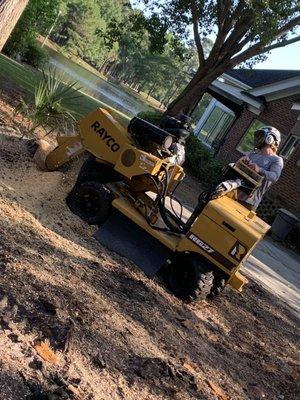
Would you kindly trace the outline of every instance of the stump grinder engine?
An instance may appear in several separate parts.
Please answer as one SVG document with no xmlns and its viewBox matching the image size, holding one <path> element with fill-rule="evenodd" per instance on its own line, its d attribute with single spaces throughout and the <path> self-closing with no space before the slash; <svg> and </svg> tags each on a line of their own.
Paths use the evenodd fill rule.
<svg viewBox="0 0 300 400">
<path fill-rule="evenodd" d="M 160 272 L 170 290 L 179 297 L 187 301 L 212 297 L 221 292 L 227 284 L 240 292 L 247 281 L 239 272 L 242 263 L 269 229 L 268 225 L 236 200 L 237 191 L 242 190 L 250 195 L 261 184 L 263 177 L 241 162 L 229 165 L 224 172 L 223 182 L 212 190 L 202 192 L 199 196 L 197 205 L 192 212 L 187 211 L 175 197 L 175 191 L 185 175 L 181 165 L 184 161 L 184 143 L 189 133 L 187 127 L 189 119 L 183 116 L 181 120 L 165 117 L 160 128 L 139 118 L 132 118 L 127 130 L 118 123 L 111 113 L 104 109 L 98 109 L 79 122 L 79 132 L 77 136 L 57 136 L 58 146 L 46 156 L 45 165 L 48 170 L 54 170 L 85 151 L 91 153 L 82 166 L 74 187 L 66 199 L 70 209 L 88 223 L 99 226 L 94 237 L 106 247 L 135 262 L 150 278 Z"/>
</svg>

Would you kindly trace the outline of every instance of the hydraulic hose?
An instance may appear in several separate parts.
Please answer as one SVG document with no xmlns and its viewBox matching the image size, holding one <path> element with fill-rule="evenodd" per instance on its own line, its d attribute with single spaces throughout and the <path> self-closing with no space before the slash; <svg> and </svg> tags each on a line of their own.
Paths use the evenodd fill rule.
<svg viewBox="0 0 300 400">
<path fill-rule="evenodd" d="M 165 204 L 165 198 L 167 191 L 167 184 L 164 186 L 163 195 L 161 195 L 158 185 L 154 177 L 150 175 L 150 177 L 156 187 L 158 199 L 158 205 L 159 211 L 163 221 L 170 231 L 174 233 L 181 234 L 183 230 L 179 227 L 177 221 L 173 221 L 177 224 L 176 227 L 169 219 L 166 213 Z M 168 183 L 168 179 L 166 176 L 166 183 Z"/>
</svg>

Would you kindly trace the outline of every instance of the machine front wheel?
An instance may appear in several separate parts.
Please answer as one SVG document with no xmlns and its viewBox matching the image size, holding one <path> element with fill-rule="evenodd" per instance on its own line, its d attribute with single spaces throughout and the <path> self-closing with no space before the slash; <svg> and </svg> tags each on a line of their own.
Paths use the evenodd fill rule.
<svg viewBox="0 0 300 400">
<path fill-rule="evenodd" d="M 113 182 L 117 182 L 122 180 L 121 174 L 114 170 L 112 165 L 102 163 L 97 161 L 94 156 L 90 155 L 85 161 L 82 166 L 80 170 L 77 178 L 76 185 L 80 184 L 80 183 L 93 181 L 94 182 L 104 183 Z"/>
<path fill-rule="evenodd" d="M 195 255 L 187 254 L 176 255 L 169 266 L 166 272 L 166 277 L 167 283 L 172 292 L 178 297 L 188 302 L 209 298 L 214 286 L 214 278 L 215 278 L 213 269 L 211 265 L 203 259 Z"/>
<path fill-rule="evenodd" d="M 104 223 L 111 214 L 113 197 L 110 190 L 102 183 L 90 181 L 92 182 L 85 182 L 75 186 L 66 199 L 67 204 L 71 211 L 90 225 L 100 225 Z"/>
</svg>

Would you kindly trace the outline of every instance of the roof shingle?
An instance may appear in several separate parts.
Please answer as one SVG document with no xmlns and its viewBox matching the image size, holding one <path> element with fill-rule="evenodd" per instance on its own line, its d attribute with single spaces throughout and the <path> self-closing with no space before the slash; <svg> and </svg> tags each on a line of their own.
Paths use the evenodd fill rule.
<svg viewBox="0 0 300 400">
<path fill-rule="evenodd" d="M 270 84 L 278 82 L 287 79 L 299 76 L 300 78 L 300 70 L 277 70 L 255 69 L 234 69 L 225 73 L 253 88 Z"/>
</svg>

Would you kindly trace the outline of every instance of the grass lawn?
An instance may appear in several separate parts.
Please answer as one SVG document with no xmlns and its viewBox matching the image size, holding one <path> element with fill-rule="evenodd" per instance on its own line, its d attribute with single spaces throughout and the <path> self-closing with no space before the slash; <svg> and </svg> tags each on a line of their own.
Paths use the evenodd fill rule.
<svg viewBox="0 0 300 400">
<path fill-rule="evenodd" d="M 35 88 L 42 76 L 40 72 L 28 66 L 19 63 L 11 59 L 0 53 L 0 79 L 8 80 L 18 87 L 22 89 L 27 93 L 29 97 L 33 98 L 34 94 Z M 80 92 L 81 96 L 79 97 L 71 108 L 78 113 L 79 117 L 80 118 L 86 115 L 90 112 L 100 107 L 108 109 L 114 113 L 116 117 L 122 124 L 127 125 L 130 119 L 130 117 L 87 94 Z"/>
</svg>

